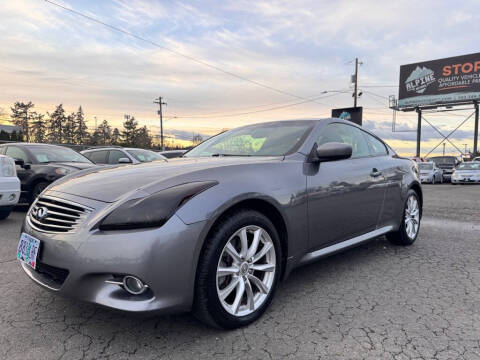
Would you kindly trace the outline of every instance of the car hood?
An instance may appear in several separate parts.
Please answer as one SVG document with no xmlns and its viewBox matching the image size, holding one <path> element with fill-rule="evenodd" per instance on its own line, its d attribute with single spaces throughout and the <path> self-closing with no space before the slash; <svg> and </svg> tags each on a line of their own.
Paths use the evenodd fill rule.
<svg viewBox="0 0 480 360">
<path fill-rule="evenodd" d="M 192 181 L 217 180 L 213 170 L 217 168 L 256 164 L 264 162 L 280 162 L 284 157 L 222 157 L 218 158 L 185 158 L 171 159 L 167 162 L 156 162 L 110 167 L 97 167 L 72 174 L 57 181 L 49 189 L 55 191 L 106 202 L 114 202 L 127 195 L 140 190 L 150 193 L 156 192 L 168 187 Z"/>
<path fill-rule="evenodd" d="M 458 174 L 480 174 L 480 170 L 474 169 L 469 170 L 467 169 L 463 169 L 461 170 L 455 170 L 455 173 Z"/>
</svg>

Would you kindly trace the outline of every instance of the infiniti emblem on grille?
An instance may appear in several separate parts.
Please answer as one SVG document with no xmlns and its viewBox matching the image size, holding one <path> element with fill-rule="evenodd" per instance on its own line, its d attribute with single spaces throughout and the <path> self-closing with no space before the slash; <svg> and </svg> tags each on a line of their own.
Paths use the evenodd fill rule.
<svg viewBox="0 0 480 360">
<path fill-rule="evenodd" d="M 42 220 L 46 218 L 48 215 L 48 209 L 45 207 L 39 207 L 37 210 L 35 215 L 38 220 Z"/>
</svg>

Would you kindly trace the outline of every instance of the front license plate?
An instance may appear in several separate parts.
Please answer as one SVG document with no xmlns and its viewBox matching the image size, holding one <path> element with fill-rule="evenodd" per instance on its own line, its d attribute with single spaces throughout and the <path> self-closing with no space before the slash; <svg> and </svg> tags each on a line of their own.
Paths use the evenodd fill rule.
<svg viewBox="0 0 480 360">
<path fill-rule="evenodd" d="M 34 269 L 36 268 L 37 257 L 40 246 L 40 241 L 32 236 L 22 232 L 18 245 L 17 252 L 17 259 L 27 264 Z"/>
</svg>

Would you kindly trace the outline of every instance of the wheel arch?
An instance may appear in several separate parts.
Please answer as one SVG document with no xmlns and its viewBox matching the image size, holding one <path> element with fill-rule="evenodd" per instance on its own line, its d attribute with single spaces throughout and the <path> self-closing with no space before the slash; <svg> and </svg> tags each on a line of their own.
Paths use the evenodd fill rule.
<svg viewBox="0 0 480 360">
<path fill-rule="evenodd" d="M 282 254 L 282 267 L 280 275 L 280 279 L 282 279 L 284 275 L 288 256 L 288 228 L 284 217 L 278 208 L 271 202 L 263 198 L 247 198 L 240 200 L 233 204 L 231 204 L 220 212 L 210 223 L 204 237 L 198 259 L 202 256 L 203 253 L 211 232 L 214 230 L 216 225 L 231 214 L 242 209 L 255 210 L 264 215 L 272 222 L 276 229 L 279 236 Z M 196 274 L 198 271 L 198 265 L 199 261 L 197 259 L 197 265 Z"/>
<path fill-rule="evenodd" d="M 419 183 L 417 182 L 413 182 L 408 188 L 408 190 L 412 189 L 413 190 L 416 192 L 419 198 L 420 204 L 420 216 L 422 216 L 423 212 L 423 192 L 421 187 Z"/>
</svg>

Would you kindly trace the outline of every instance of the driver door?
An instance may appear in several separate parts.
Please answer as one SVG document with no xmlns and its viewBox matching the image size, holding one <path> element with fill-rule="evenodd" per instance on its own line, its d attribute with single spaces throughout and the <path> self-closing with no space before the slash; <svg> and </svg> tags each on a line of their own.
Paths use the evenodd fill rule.
<svg viewBox="0 0 480 360">
<path fill-rule="evenodd" d="M 384 179 L 377 169 L 378 165 L 375 158 L 371 156 L 370 150 L 362 131 L 356 127 L 341 123 L 330 123 L 320 134 L 316 144 L 320 145 L 329 142 L 340 142 L 352 145 L 352 157 L 348 159 L 319 163 L 317 171 L 307 177 L 309 236 L 311 251 L 375 230 L 385 194 Z"/>
</svg>

